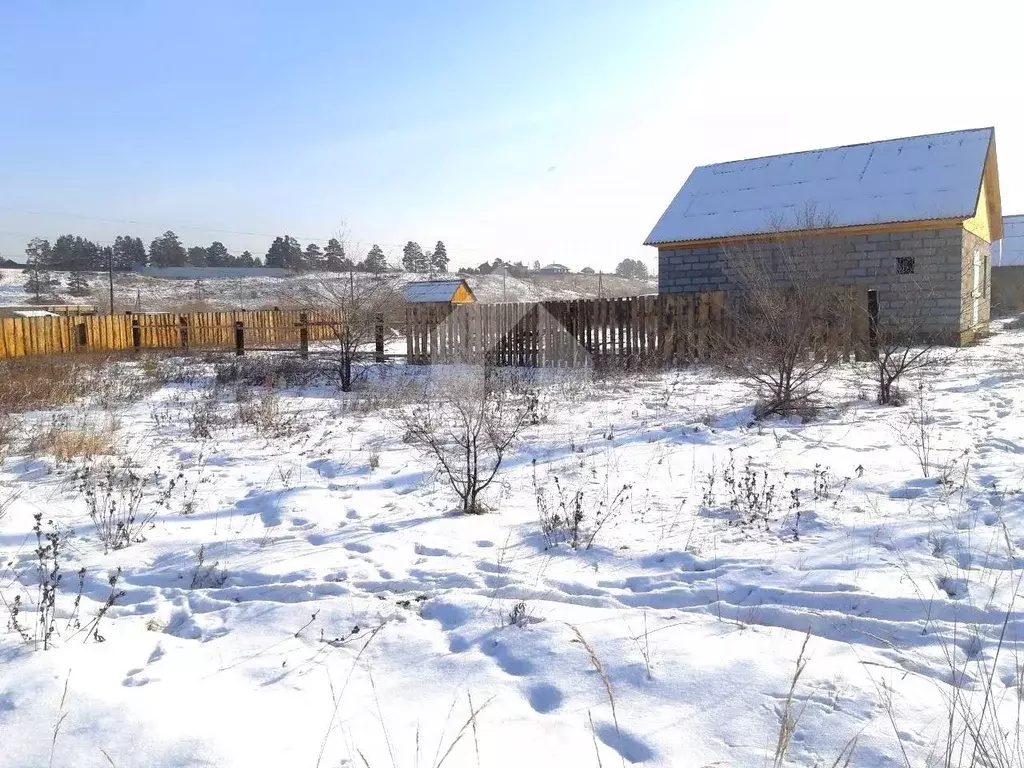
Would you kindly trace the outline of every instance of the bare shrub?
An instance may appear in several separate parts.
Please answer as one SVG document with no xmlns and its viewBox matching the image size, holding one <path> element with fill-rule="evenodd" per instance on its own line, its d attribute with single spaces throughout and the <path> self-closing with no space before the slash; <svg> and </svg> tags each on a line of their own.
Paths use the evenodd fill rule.
<svg viewBox="0 0 1024 768">
<path fill-rule="evenodd" d="M 227 578 L 227 573 L 219 565 L 219 560 L 212 563 L 206 563 L 205 545 L 201 545 L 196 556 L 196 564 L 192 570 L 189 589 L 192 590 L 223 586 Z"/>
<path fill-rule="evenodd" d="M 214 373 L 216 384 L 242 384 L 257 387 L 300 387 L 312 384 L 323 378 L 327 372 L 322 362 L 314 360 L 303 360 L 297 357 L 273 355 L 256 355 L 233 359 L 215 365 Z"/>
<path fill-rule="evenodd" d="M 399 279 L 392 275 L 380 274 L 358 274 L 350 270 L 345 279 L 323 275 L 304 287 L 303 299 L 307 304 L 331 310 L 331 314 L 324 317 L 312 312 L 311 322 L 327 322 L 333 336 L 330 346 L 336 354 L 340 389 L 345 392 L 351 391 L 354 382 L 366 372 L 366 367 L 357 367 L 360 358 L 369 354 L 374 341 L 379 318 L 395 317 L 402 313 L 404 303 L 399 291 Z M 338 239 L 351 264 L 359 261 L 362 255 L 356 252 L 357 245 L 343 233 Z M 342 322 L 324 318 L 343 317 Z"/>
<path fill-rule="evenodd" d="M 575 549 L 591 549 L 605 524 L 619 515 L 629 502 L 632 484 L 625 484 L 613 490 L 606 481 L 602 490 L 588 494 L 585 485 L 573 490 L 565 489 L 557 476 L 552 476 L 551 481 L 555 491 L 554 496 L 549 495 L 547 488 L 538 479 L 534 460 L 533 483 L 541 530 L 550 548 L 564 543 Z"/>
<path fill-rule="evenodd" d="M 38 588 L 34 642 L 37 648 L 41 643 L 43 650 L 48 650 L 55 630 L 56 608 L 56 599 L 60 583 L 63 577 L 60 566 L 60 556 L 64 543 L 64 537 L 49 520 L 49 530 L 43 531 L 41 511 L 34 514 L 34 531 L 37 543 L 36 549 Z"/>
<path fill-rule="evenodd" d="M 905 399 L 898 385 L 909 375 L 917 375 L 951 361 L 952 351 L 944 348 L 944 336 L 932 329 L 927 306 L 934 293 L 926 283 L 915 284 L 912 294 L 915 298 L 912 304 L 902 309 L 900 316 L 888 318 L 881 317 L 873 334 L 873 354 L 872 359 L 877 387 L 877 399 L 880 404 L 902 405 Z"/>
<path fill-rule="evenodd" d="M 288 437 L 307 428 L 308 424 L 300 413 L 290 413 L 282 407 L 280 395 L 275 391 L 263 392 L 259 397 L 248 397 L 236 404 L 235 421 L 240 424 L 253 427 L 256 433 L 261 437 L 276 438 Z"/>
<path fill-rule="evenodd" d="M 932 402 L 929 391 L 923 382 L 919 382 L 915 390 L 910 409 L 905 413 L 901 422 L 895 429 L 897 439 L 906 447 L 912 451 L 922 471 L 923 477 L 928 478 L 933 466 L 932 458 L 937 425 L 932 410 Z"/>
<path fill-rule="evenodd" d="M 89 516 L 106 551 L 121 549 L 142 540 L 145 532 L 152 524 L 160 510 L 168 508 L 171 499 L 183 476 L 181 472 L 165 480 L 157 472 L 145 473 L 138 472 L 129 459 L 122 458 L 118 461 L 107 461 L 100 464 L 85 463 L 76 474 L 78 489 L 85 500 Z"/>
<path fill-rule="evenodd" d="M 724 368 L 756 389 L 760 398 L 755 417 L 797 413 L 818 396 L 823 378 L 841 361 L 843 351 L 850 346 L 854 314 L 850 289 L 830 284 L 827 277 L 842 258 L 838 240 L 818 235 L 795 237 L 785 232 L 826 228 L 829 221 L 808 210 L 795 226 L 781 221 L 772 222 L 773 234 L 726 252 L 726 260 L 732 281 L 737 285 L 736 299 L 731 309 L 731 331 L 720 339 Z"/>
<path fill-rule="evenodd" d="M 186 405 L 185 422 L 189 434 L 193 439 L 202 440 L 211 439 L 216 429 L 224 425 L 226 418 L 222 412 L 220 399 L 221 391 L 219 387 L 215 385 L 198 392 L 196 396 Z"/>
<path fill-rule="evenodd" d="M 479 497 L 493 482 L 508 452 L 531 421 L 536 399 L 519 384 L 520 376 L 516 371 L 492 372 L 474 366 L 443 374 L 428 385 L 424 402 L 398 412 L 398 423 L 405 430 L 406 440 L 437 461 L 443 476 L 458 496 L 463 513 L 480 513 L 485 511 Z"/>
</svg>

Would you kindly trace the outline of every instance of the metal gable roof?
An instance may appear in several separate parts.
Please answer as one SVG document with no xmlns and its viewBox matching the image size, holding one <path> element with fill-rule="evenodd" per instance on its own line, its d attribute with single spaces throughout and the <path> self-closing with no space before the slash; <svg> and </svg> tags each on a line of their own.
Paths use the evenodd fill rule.
<svg viewBox="0 0 1024 768">
<path fill-rule="evenodd" d="M 991 127 L 810 151 L 696 167 L 654 227 L 644 244 L 652 245 L 767 233 L 777 229 L 777 221 L 793 222 L 793 229 L 800 229 L 799 220 L 809 209 L 826 218 L 830 227 L 968 217 L 974 216 L 989 146 L 995 133 Z"/>
<path fill-rule="evenodd" d="M 992 245 L 992 266 L 1024 265 L 1024 215 L 1003 216 L 1003 238 Z"/>
<path fill-rule="evenodd" d="M 451 301 L 456 291 L 463 284 L 459 279 L 450 281 L 429 281 L 408 283 L 405 288 L 405 301 L 412 303 L 446 303 Z"/>
</svg>

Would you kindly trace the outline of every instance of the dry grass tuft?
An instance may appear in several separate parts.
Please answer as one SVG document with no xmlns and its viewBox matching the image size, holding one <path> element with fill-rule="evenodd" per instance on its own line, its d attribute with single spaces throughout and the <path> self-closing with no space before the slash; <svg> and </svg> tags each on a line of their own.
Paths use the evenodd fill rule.
<svg viewBox="0 0 1024 768">
<path fill-rule="evenodd" d="M 55 424 L 34 435 L 28 444 L 28 452 L 38 455 L 44 454 L 53 456 L 58 463 L 65 463 L 76 458 L 91 458 L 98 455 L 109 455 L 115 453 L 113 424 L 97 430 L 73 428 Z"/>
</svg>

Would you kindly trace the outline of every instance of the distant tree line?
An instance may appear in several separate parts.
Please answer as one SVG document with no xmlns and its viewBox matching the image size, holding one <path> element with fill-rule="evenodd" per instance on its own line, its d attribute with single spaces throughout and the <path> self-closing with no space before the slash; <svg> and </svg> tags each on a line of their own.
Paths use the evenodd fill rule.
<svg viewBox="0 0 1024 768">
<path fill-rule="evenodd" d="M 111 267 L 116 271 L 127 271 L 137 267 L 275 267 L 304 271 L 358 271 L 381 272 L 388 270 L 387 258 L 380 246 L 374 245 L 363 260 L 356 262 L 346 252 L 343 244 L 336 238 L 330 239 L 324 247 L 312 242 L 303 248 L 295 238 L 288 235 L 276 237 L 264 257 L 255 256 L 248 250 L 233 255 L 221 241 L 214 241 L 208 246 L 185 246 L 175 232 L 167 231 L 150 242 L 148 248 L 140 238 L 129 235 L 118 236 L 112 245 L 102 246 L 86 238 L 74 235 L 62 235 L 54 242 L 41 238 L 33 238 L 26 247 L 28 266 L 43 270 L 72 272 L 105 271 Z M 443 243 L 439 241 L 434 251 L 426 254 L 436 264 L 447 266 L 447 257 Z"/>
<path fill-rule="evenodd" d="M 286 235 L 276 237 L 263 257 L 255 256 L 247 250 L 235 256 L 220 240 L 207 245 L 186 247 L 176 233 L 169 230 L 151 241 L 148 248 L 140 238 L 130 235 L 118 236 L 112 245 L 102 245 L 77 235 L 63 234 L 53 242 L 42 238 L 33 238 L 26 246 L 26 291 L 40 301 L 57 291 L 58 282 L 51 273 L 68 271 L 67 292 L 76 296 L 89 295 L 89 285 L 82 273 L 101 271 L 128 271 L 136 267 L 270 267 L 309 272 L 359 272 L 382 273 L 390 269 L 386 255 L 379 245 L 373 245 L 362 260 L 356 261 L 338 238 L 331 238 L 324 247 L 311 242 L 303 248 L 296 238 Z M 410 241 L 404 249 L 402 265 L 409 272 L 446 272 L 449 258 L 444 243 L 439 240 L 433 250 L 424 252 L 417 243 Z"/>
</svg>

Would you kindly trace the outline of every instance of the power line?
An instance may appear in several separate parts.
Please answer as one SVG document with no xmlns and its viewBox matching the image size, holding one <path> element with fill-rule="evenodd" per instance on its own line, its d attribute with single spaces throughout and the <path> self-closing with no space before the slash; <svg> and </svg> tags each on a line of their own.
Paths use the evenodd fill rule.
<svg viewBox="0 0 1024 768">
<path fill-rule="evenodd" d="M 61 217 L 130 225 L 152 227 L 159 229 L 166 228 L 173 231 L 182 230 L 256 237 L 273 238 L 281 235 L 256 232 L 184 225 L 180 224 L 173 226 L 138 220 L 93 216 L 63 212 L 29 210 L 6 206 L 0 206 L 0 211 L 4 211 L 28 215 Z M 294 236 L 299 240 L 321 243 L 327 243 L 333 236 L 324 237 Z M 406 244 L 380 243 L 369 243 L 369 241 L 355 241 L 356 245 L 363 246 L 369 244 L 374 244 L 385 247 L 402 248 Z M 446 250 L 455 251 L 466 251 L 481 252 L 480 248 L 453 247 Z M 19 233 L 0 233 L 1 234 L 15 235 Z M 107 243 L 112 241 L 93 241 Z M 22 234 L 17 236 L 30 236 Z"/>
</svg>

